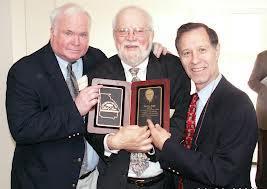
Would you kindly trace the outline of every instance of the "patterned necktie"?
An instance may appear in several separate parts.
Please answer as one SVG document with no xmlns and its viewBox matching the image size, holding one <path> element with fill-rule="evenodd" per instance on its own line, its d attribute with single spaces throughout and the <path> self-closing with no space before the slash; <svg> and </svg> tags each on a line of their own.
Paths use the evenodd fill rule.
<svg viewBox="0 0 267 189">
<path fill-rule="evenodd" d="M 79 93 L 78 84 L 76 77 L 73 71 L 72 70 L 72 66 L 75 62 L 71 63 L 68 63 L 67 70 L 66 82 L 71 95 L 73 99 L 75 99 Z M 88 172 L 87 157 L 87 145 L 85 140 L 84 138 L 85 147 L 85 151 L 81 167 L 80 172 L 80 177 Z"/>
<path fill-rule="evenodd" d="M 139 68 L 130 68 L 129 71 L 131 73 L 132 77 L 132 82 L 139 81 L 140 81 L 140 77 L 139 79 L 137 75 L 139 71 Z"/>
<path fill-rule="evenodd" d="M 187 117 L 186 124 L 185 133 L 184 144 L 185 148 L 190 149 L 192 145 L 192 142 L 196 127 L 196 105 L 198 98 L 198 97 L 197 93 L 196 93 L 192 95 L 191 104 L 190 102 L 189 108 L 187 113 Z"/>
<path fill-rule="evenodd" d="M 148 168 L 149 164 L 149 159 L 146 155 L 145 153 L 139 153 L 135 152 L 137 153 L 131 153 L 130 160 L 130 164 L 129 166 L 130 168 L 138 177 Z M 130 68 L 129 71 L 131 73 L 132 77 L 132 82 L 139 81 L 140 81 L 140 77 L 139 79 L 137 75 L 138 74 L 139 68 Z"/>
<path fill-rule="evenodd" d="M 67 67 L 67 71 L 66 82 L 71 95 L 73 99 L 77 96 L 79 91 L 78 89 L 78 85 L 77 80 L 75 76 L 73 71 L 72 70 L 72 64 L 74 63 L 68 63 Z"/>
<path fill-rule="evenodd" d="M 196 110 L 197 106 L 196 105 L 198 98 L 198 97 L 197 93 L 196 93 L 192 95 L 192 97 L 187 114 L 186 126 L 185 131 L 184 143 L 184 147 L 187 149 L 191 149 L 193 137 L 195 132 L 196 126 Z M 179 176 L 178 183 L 178 189 L 183 189 L 183 183 L 182 178 L 183 177 Z"/>
</svg>

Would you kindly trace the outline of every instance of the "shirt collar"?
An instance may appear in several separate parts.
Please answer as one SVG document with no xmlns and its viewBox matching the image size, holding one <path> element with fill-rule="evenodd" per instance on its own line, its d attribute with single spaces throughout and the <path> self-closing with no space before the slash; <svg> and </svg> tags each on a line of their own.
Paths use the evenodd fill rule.
<svg viewBox="0 0 267 189">
<path fill-rule="evenodd" d="M 77 79 L 81 77 L 82 75 L 83 65 L 82 58 L 78 59 L 74 64 L 73 62 L 72 69 Z M 66 78 L 67 66 L 69 62 L 68 62 L 56 55 L 55 55 L 61 70 L 63 74 L 64 78 Z"/>
<path fill-rule="evenodd" d="M 206 104 L 206 103 L 211 95 L 213 91 L 214 91 L 222 77 L 222 76 L 219 72 L 219 74 L 216 79 L 212 81 L 206 86 L 204 88 L 197 92 L 199 99 L 202 103 L 202 104 Z M 191 90 L 191 95 L 192 93 L 192 88 Z M 195 88 L 195 85 L 194 86 Z"/>
<path fill-rule="evenodd" d="M 62 67 L 67 68 L 67 66 L 69 62 L 63 59 L 56 55 L 55 55 L 58 62 L 61 68 Z M 81 58 L 76 61 L 75 62 L 74 64 L 73 62 L 72 68 L 74 69 L 75 66 L 76 68 L 78 64 L 79 65 L 81 62 L 82 64 L 82 59 Z"/>
<path fill-rule="evenodd" d="M 146 70 L 148 63 L 148 59 L 150 58 L 146 58 L 144 61 L 137 66 L 135 67 L 138 68 L 140 69 L 140 71 Z M 121 60 L 122 65 L 125 71 L 125 72 L 129 72 L 129 69 L 132 68 L 132 67 L 125 63 Z"/>
</svg>

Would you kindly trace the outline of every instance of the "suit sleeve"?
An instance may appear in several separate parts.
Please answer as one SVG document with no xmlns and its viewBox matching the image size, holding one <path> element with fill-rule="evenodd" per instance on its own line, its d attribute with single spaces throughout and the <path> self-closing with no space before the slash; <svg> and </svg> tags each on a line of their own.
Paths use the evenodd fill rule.
<svg viewBox="0 0 267 189">
<path fill-rule="evenodd" d="M 165 169 L 171 170 L 175 173 L 180 174 L 185 178 L 206 184 L 212 186 L 219 186 L 224 187 L 240 176 L 239 174 L 244 172 L 248 174 L 247 177 L 249 177 L 252 156 L 257 140 L 257 124 L 255 112 L 252 103 L 246 98 L 238 97 L 242 99 L 239 103 L 232 102 L 228 104 L 228 107 L 218 108 L 219 109 L 214 116 L 212 127 L 215 130 L 221 127 L 220 131 L 211 133 L 203 144 L 199 144 L 198 149 L 194 150 L 187 150 L 177 141 L 176 137 L 172 137 L 165 142 L 160 157 L 161 166 Z M 241 183 L 245 185 L 246 183 Z"/>
<path fill-rule="evenodd" d="M 25 68 L 23 62 L 19 62 L 10 69 L 7 80 L 6 103 L 7 116 L 10 129 L 12 135 L 17 144 L 30 144 L 39 143 L 45 141 L 53 141 L 72 136 L 74 134 L 81 134 L 85 133 L 84 122 L 71 98 L 64 103 L 51 105 L 46 95 L 50 95 L 42 92 L 48 90 L 45 86 L 39 87 L 44 91 L 40 92 L 35 85 L 41 85 L 37 82 L 33 81 L 25 70 L 30 69 L 29 66 Z"/>
<path fill-rule="evenodd" d="M 251 89 L 258 93 L 263 89 L 261 88 L 265 88 L 266 91 L 266 87 L 265 85 L 261 83 L 261 80 L 265 78 L 267 75 L 267 51 L 265 51 L 257 55 L 254 67 L 250 76 L 248 84 Z"/>
<path fill-rule="evenodd" d="M 107 57 L 106 56 L 101 50 L 90 46 L 88 49 L 88 53 L 94 56 L 92 56 L 92 61 L 96 61 L 95 62 L 96 67 L 99 67 L 99 63 L 100 64 L 106 61 L 107 61 Z"/>
</svg>

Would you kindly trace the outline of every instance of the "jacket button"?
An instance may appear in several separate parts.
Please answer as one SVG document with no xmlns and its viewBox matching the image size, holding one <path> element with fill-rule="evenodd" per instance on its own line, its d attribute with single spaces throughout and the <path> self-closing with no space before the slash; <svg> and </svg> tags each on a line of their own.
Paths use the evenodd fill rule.
<svg viewBox="0 0 267 189">
<path fill-rule="evenodd" d="M 76 184 L 73 183 L 72 186 L 74 188 L 76 188 Z"/>
<path fill-rule="evenodd" d="M 81 162 L 81 158 L 78 158 L 77 161 L 80 162 Z"/>
<path fill-rule="evenodd" d="M 78 136 L 81 134 L 77 133 L 77 137 Z"/>
<path fill-rule="evenodd" d="M 72 136 L 68 136 L 69 140 L 71 137 Z"/>
<path fill-rule="evenodd" d="M 77 135 L 73 134 L 73 138 L 74 137 Z"/>
</svg>

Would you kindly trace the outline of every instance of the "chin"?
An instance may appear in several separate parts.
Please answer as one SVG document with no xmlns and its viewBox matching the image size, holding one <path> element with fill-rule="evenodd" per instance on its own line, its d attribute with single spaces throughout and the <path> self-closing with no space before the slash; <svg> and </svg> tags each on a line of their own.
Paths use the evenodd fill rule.
<svg viewBox="0 0 267 189">
<path fill-rule="evenodd" d="M 192 81 L 196 84 L 202 84 L 203 83 L 203 79 L 198 77 L 193 77 L 195 76 L 191 77 Z"/>
<path fill-rule="evenodd" d="M 78 54 L 80 55 L 74 55 L 70 56 L 70 59 L 75 60 L 75 61 L 79 59 L 82 55 Z"/>
<path fill-rule="evenodd" d="M 126 60 L 125 63 L 133 67 L 134 67 L 140 64 L 139 60 L 138 62 L 133 60 Z"/>
</svg>

